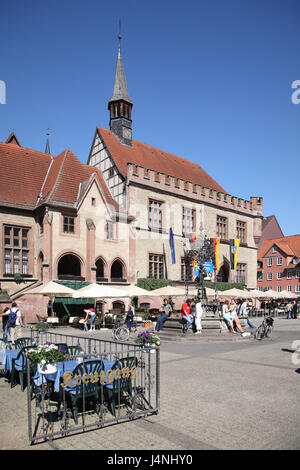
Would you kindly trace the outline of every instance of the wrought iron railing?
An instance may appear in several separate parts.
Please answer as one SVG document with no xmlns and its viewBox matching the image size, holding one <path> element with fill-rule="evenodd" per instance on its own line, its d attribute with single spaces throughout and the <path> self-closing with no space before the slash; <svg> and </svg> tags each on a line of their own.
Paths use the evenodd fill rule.
<svg viewBox="0 0 300 470">
<path fill-rule="evenodd" d="M 79 346 L 85 353 L 70 357 L 70 361 L 59 363 L 59 370 L 53 375 L 48 377 L 38 372 L 35 364 L 27 359 L 27 376 L 28 428 L 29 442 L 33 444 L 46 440 L 51 440 L 88 430 L 101 428 L 113 423 L 119 423 L 158 413 L 160 406 L 160 352 L 159 347 L 148 348 L 132 343 L 123 343 L 76 336 L 46 331 L 47 332 L 31 332 L 37 343 L 42 344 L 49 342 L 64 344 L 71 346 Z M 101 361 L 97 371 L 93 371 L 86 366 L 84 371 L 81 364 L 90 364 L 94 360 Z"/>
</svg>

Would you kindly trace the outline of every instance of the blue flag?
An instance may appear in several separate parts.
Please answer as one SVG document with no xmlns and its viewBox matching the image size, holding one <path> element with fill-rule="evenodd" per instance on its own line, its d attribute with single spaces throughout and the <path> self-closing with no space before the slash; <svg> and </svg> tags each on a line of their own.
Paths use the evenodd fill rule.
<svg viewBox="0 0 300 470">
<path fill-rule="evenodd" d="M 171 227 L 169 230 L 169 243 L 171 251 L 172 263 L 172 264 L 176 264 L 175 255 L 174 237 L 173 232 Z"/>
</svg>

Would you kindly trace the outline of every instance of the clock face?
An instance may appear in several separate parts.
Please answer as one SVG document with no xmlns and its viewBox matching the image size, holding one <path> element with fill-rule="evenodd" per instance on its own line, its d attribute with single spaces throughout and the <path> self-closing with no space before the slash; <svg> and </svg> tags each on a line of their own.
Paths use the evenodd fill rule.
<svg viewBox="0 0 300 470">
<path fill-rule="evenodd" d="M 131 139 L 131 129 L 127 127 L 124 127 L 123 125 L 122 129 L 123 137 L 129 139 Z"/>
</svg>

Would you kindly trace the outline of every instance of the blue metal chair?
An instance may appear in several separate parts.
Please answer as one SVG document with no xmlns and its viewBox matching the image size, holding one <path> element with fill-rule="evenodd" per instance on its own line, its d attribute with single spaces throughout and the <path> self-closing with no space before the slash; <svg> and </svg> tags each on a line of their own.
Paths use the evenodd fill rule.
<svg viewBox="0 0 300 470">
<path fill-rule="evenodd" d="M 25 347 L 35 345 L 35 341 L 30 337 L 23 337 L 15 340 L 15 349 L 21 349 Z"/>
<path fill-rule="evenodd" d="M 25 381 L 24 379 L 27 375 L 26 356 L 25 354 L 28 350 L 33 349 L 37 346 L 35 345 L 29 345 L 31 346 L 26 346 L 21 349 L 16 358 L 12 358 L 12 367 L 10 377 L 11 388 L 17 384 L 17 377 L 19 376 L 20 383 L 22 392 L 25 388 Z M 36 371 L 35 363 L 31 363 L 30 371 L 30 375 L 33 376 Z"/>
<path fill-rule="evenodd" d="M 114 378 L 111 384 L 104 384 L 104 393 L 110 408 L 111 413 L 115 416 L 116 414 L 116 406 L 121 404 L 122 396 L 127 393 L 132 398 L 132 379 L 129 372 L 135 366 L 136 368 L 138 362 L 136 357 L 125 357 L 127 358 L 122 358 L 115 362 L 111 368 L 114 373 L 118 368 L 121 371 L 125 369 L 126 373 L 125 374 L 121 373 L 119 378 Z"/>
<path fill-rule="evenodd" d="M 96 371 L 100 375 L 101 371 L 104 370 L 104 365 L 102 360 L 89 360 L 77 365 L 73 372 L 73 377 L 78 376 L 83 376 L 83 374 L 87 374 L 88 379 L 88 383 L 85 384 L 80 378 L 78 386 L 77 384 L 73 387 L 66 387 L 65 390 L 66 396 L 70 401 L 74 420 L 77 425 L 78 423 L 78 407 L 77 402 L 86 398 L 90 399 L 92 398 L 94 399 L 95 407 L 99 399 L 99 381 L 93 383 L 90 379 L 90 374 L 95 374 Z"/>
</svg>

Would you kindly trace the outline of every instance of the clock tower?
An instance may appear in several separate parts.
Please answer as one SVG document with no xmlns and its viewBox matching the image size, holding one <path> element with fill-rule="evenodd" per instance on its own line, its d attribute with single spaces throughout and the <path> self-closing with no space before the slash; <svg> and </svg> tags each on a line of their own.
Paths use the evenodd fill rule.
<svg viewBox="0 0 300 470">
<path fill-rule="evenodd" d="M 110 112 L 110 129 L 123 144 L 130 146 L 132 146 L 132 126 L 131 113 L 133 104 L 129 98 L 125 74 L 121 53 L 121 41 L 122 37 L 119 33 L 118 39 L 119 39 L 118 57 L 114 85 L 113 94 L 108 104 L 108 109 Z"/>
</svg>

